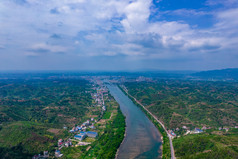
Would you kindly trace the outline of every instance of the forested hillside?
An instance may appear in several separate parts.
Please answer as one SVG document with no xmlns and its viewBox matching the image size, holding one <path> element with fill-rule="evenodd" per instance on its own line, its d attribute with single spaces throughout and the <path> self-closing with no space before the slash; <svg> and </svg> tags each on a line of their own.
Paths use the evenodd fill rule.
<svg viewBox="0 0 238 159">
<path fill-rule="evenodd" d="M 237 81 L 238 79 L 238 69 L 236 68 L 230 68 L 230 69 L 214 70 L 198 72 L 193 74 L 191 74 L 191 76 L 203 79 L 216 80 L 233 80 Z"/>
<path fill-rule="evenodd" d="M 215 82 L 197 81 L 168 80 L 167 80 L 160 80 L 156 82 L 139 82 L 125 83 L 125 85 L 128 89 L 130 94 L 142 102 L 147 108 L 161 119 L 165 123 L 167 127 L 172 128 L 182 127 L 184 125 L 191 127 L 200 126 L 210 126 L 214 127 L 227 126 L 235 126 L 238 121 L 238 84 L 236 83 Z"/>
<path fill-rule="evenodd" d="M 55 79 L 33 80 L 16 80 L 1 80 L 0 83 L 0 154 L 1 158 L 31 158 L 34 154 L 39 153 L 45 150 L 50 151 L 54 151 L 58 138 L 66 136 L 68 131 L 64 131 L 63 127 L 71 126 L 82 121 L 90 105 L 91 107 L 92 99 L 90 93 L 86 93 L 89 87 L 88 82 L 81 79 Z"/>
<path fill-rule="evenodd" d="M 238 87 L 238 83 L 224 82 L 192 81 L 178 80 L 160 80 L 152 82 L 131 82 L 125 83 L 128 92 L 144 105 L 165 124 L 168 130 L 172 130 L 177 135 L 173 140 L 176 157 L 183 158 L 217 158 L 221 159 L 228 158 L 237 158 L 238 154 Z M 202 129 L 203 131 L 195 133 L 194 128 Z"/>
</svg>

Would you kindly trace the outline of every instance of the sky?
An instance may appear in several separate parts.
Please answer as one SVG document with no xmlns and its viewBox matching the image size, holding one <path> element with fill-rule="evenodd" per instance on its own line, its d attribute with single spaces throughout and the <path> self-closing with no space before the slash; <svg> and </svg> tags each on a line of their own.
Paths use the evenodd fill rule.
<svg viewBox="0 0 238 159">
<path fill-rule="evenodd" d="M 0 70 L 107 70 L 111 71 L 128 70 L 205 70 L 229 68 L 238 68 L 238 0 L 0 0 Z"/>
</svg>

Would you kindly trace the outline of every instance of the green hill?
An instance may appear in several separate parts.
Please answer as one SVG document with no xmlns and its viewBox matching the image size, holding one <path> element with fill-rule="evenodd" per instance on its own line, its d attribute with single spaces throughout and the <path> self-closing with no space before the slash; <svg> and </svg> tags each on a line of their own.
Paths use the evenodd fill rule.
<svg viewBox="0 0 238 159">
<path fill-rule="evenodd" d="M 183 158 L 217 158 L 221 159 L 228 158 L 237 158 L 238 154 L 238 129 L 233 128 L 238 125 L 238 83 L 233 82 L 217 82 L 199 81 L 177 80 L 159 80 L 152 82 L 128 82 L 124 84 L 128 90 L 128 92 L 138 100 L 145 106 L 164 123 L 167 129 L 171 129 L 180 137 L 176 137 L 173 141 L 176 154 L 176 157 Z M 211 129 L 206 130 L 201 134 L 194 134 L 184 135 L 187 130 L 181 127 L 185 126 L 190 130 L 194 130 L 195 127 L 201 128 L 204 126 Z M 224 130 L 218 130 L 218 128 L 229 128 L 228 132 Z"/>
<path fill-rule="evenodd" d="M 217 80 L 238 80 L 238 68 L 230 68 L 230 69 L 214 70 L 198 72 L 190 75 L 193 77 L 204 79 L 208 79 L 212 80 L 210 79 Z"/>
<path fill-rule="evenodd" d="M 26 80 L 14 79 L 16 80 L 0 80 L 0 154 L 1 158 L 32 158 L 33 155 L 41 153 L 45 150 L 52 152 L 54 151 L 58 139 L 68 135 L 68 131 L 63 131 L 63 126 L 71 127 L 83 120 L 92 101 L 90 93 L 85 93 L 89 86 L 87 81 L 79 79 L 62 79 Z"/>
<path fill-rule="evenodd" d="M 204 126 L 218 127 L 225 126 L 235 126 L 238 121 L 238 91 L 238 84 L 236 83 L 217 82 L 195 81 L 171 80 L 162 80 L 152 83 L 142 82 L 126 83 L 125 85 L 128 89 L 130 94 L 132 95 L 142 102 L 147 108 L 161 119 L 165 123 L 167 127 L 173 129 L 184 125 L 189 127 Z"/>
</svg>

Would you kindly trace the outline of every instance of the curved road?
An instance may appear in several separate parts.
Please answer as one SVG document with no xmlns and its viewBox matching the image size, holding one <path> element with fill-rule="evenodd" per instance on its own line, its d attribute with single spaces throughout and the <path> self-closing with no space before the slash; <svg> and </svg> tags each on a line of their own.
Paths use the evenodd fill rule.
<svg viewBox="0 0 238 159">
<path fill-rule="evenodd" d="M 169 138 L 170 143 L 171 155 L 171 159 L 176 159 L 174 150 L 173 146 L 172 139 L 164 125 L 160 120 L 157 120 L 159 119 L 155 116 L 143 105 L 134 97 L 128 93 L 128 91 L 124 89 L 125 92 L 131 97 L 140 105 L 155 119 L 164 129 L 166 131 L 167 135 Z"/>
</svg>

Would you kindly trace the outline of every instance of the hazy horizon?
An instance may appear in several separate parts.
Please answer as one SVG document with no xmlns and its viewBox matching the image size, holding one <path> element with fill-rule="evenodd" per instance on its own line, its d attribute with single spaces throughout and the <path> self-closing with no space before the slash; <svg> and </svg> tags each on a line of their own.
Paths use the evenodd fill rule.
<svg viewBox="0 0 238 159">
<path fill-rule="evenodd" d="M 59 70 L 57 69 L 53 70 L 48 69 L 50 70 L 45 69 L 47 70 L 36 69 L 32 70 L 31 69 L 25 70 L 12 69 L 10 70 L 0 70 L 0 74 L 2 72 L 162 72 L 160 73 L 167 72 L 195 72 L 210 71 L 219 70 L 234 69 L 238 69 L 238 68 L 223 68 L 221 69 L 215 69 L 199 70 L 168 70 L 152 69 L 135 69 L 119 70 L 98 70 L 94 69 L 88 70 L 70 69 L 72 70 L 67 69 L 63 69 Z"/>
</svg>

